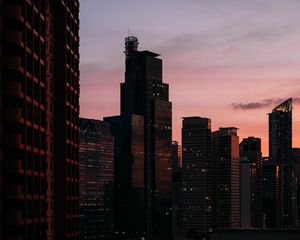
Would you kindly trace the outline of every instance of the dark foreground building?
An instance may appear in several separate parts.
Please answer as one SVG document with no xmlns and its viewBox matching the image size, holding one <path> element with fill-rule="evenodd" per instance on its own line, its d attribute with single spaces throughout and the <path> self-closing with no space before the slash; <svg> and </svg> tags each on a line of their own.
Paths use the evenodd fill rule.
<svg viewBox="0 0 300 240">
<path fill-rule="evenodd" d="M 0 183 L 1 198 L 0 203 L 1 219 L 0 234 L 4 240 L 17 239 L 79 239 L 79 120 L 79 21 L 78 17 L 79 9 L 79 4 L 77 0 L 66 1 L 62 0 L 0 0 L 0 92 L 0 161 L 1 179 Z"/>
<path fill-rule="evenodd" d="M 190 237 L 200 238 L 200 236 L 205 235 L 212 227 L 212 189 L 213 175 L 212 168 L 211 145 L 211 120 L 206 118 L 196 117 L 184 117 L 182 124 L 182 185 L 182 196 L 181 217 L 182 231 L 183 235 Z"/>
<path fill-rule="evenodd" d="M 272 113 L 269 113 L 269 154 L 270 159 L 276 166 L 275 172 L 276 180 L 275 187 L 276 209 L 276 227 L 292 227 L 296 226 L 296 179 L 294 173 L 294 165 L 292 157 L 292 99 L 288 99 L 272 110 Z"/>
<path fill-rule="evenodd" d="M 213 209 L 214 213 L 213 217 L 214 225 L 214 229 L 235 229 L 240 227 L 240 173 L 239 150 L 239 138 L 237 134 L 237 128 L 231 127 L 229 128 L 221 128 L 217 131 L 213 132 L 213 162 L 214 178 L 213 182 L 214 186 L 214 198 Z"/>
<path fill-rule="evenodd" d="M 172 175 L 171 146 L 172 117 L 171 102 L 169 102 L 169 93 L 168 84 L 162 82 L 162 60 L 158 58 L 158 54 L 147 51 L 138 51 L 138 39 L 134 37 L 128 37 L 125 41 L 125 49 L 126 63 L 125 82 L 121 84 L 121 115 L 115 117 L 105 118 L 105 120 L 110 122 L 113 135 L 115 139 L 115 167 L 117 195 L 116 198 L 116 232 L 120 233 L 120 238 L 131 239 L 137 237 L 145 237 L 149 240 L 156 239 L 169 239 L 172 233 L 171 228 Z"/>
<path fill-rule="evenodd" d="M 113 210 L 114 158 L 114 141 L 110 131 L 109 124 L 98 120 L 95 120 L 80 118 L 80 200 L 80 239 L 101 239 L 106 240 L 113 239 Z"/>
<path fill-rule="evenodd" d="M 144 121 L 142 116 L 132 115 L 128 118 L 119 116 L 106 118 L 104 119 L 110 123 L 112 135 L 114 136 L 114 171 L 115 175 L 114 190 L 115 194 L 114 209 L 114 215 L 115 233 L 116 239 L 135 239 L 145 235 L 146 218 L 145 213 L 145 207 L 144 164 Z"/>
<path fill-rule="evenodd" d="M 299 228 L 300 224 L 300 148 L 293 148 L 292 151 L 292 157 L 293 163 L 295 167 L 295 176 L 297 179 L 297 225 Z"/>
<path fill-rule="evenodd" d="M 298 240 L 300 236 L 300 232 L 299 229 L 280 229 L 276 230 L 274 229 L 266 230 L 262 230 L 256 229 L 258 230 L 232 230 L 224 231 L 226 230 L 214 231 L 214 232 L 210 234 L 210 240 L 263 240 Z"/>
</svg>

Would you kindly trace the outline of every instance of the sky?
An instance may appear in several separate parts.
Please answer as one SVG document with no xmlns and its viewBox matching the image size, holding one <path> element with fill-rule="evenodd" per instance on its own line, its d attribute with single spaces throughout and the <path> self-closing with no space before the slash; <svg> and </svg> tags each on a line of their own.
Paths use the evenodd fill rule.
<svg viewBox="0 0 300 240">
<path fill-rule="evenodd" d="M 81 89 L 80 98 L 81 116 L 96 119 L 119 114 L 120 90 L 120 83 L 124 81 L 124 40 L 129 34 L 139 38 L 139 50 L 149 50 L 160 54 L 163 61 L 163 81 L 170 84 L 170 100 L 173 104 L 173 139 L 180 142 L 182 117 L 193 116 L 207 117 L 212 119 L 212 130 L 216 130 L 220 127 L 238 127 L 240 140 L 245 137 L 253 136 L 262 138 L 263 155 L 268 156 L 268 113 L 282 101 L 293 96 L 293 147 L 300 147 L 300 33 L 299 22 L 300 0 L 150 0 L 80 0 L 80 23 Z"/>
</svg>

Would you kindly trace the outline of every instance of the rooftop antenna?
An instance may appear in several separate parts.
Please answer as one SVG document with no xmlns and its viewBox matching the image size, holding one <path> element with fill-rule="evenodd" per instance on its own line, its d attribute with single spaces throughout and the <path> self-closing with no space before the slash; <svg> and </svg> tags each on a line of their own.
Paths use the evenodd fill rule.
<svg viewBox="0 0 300 240">
<path fill-rule="evenodd" d="M 128 30 L 128 37 L 125 38 L 125 49 L 124 54 L 125 52 L 126 59 L 128 59 L 131 53 L 135 51 L 137 51 L 139 42 L 138 43 L 138 38 L 134 36 L 130 36 L 129 27 Z"/>
</svg>

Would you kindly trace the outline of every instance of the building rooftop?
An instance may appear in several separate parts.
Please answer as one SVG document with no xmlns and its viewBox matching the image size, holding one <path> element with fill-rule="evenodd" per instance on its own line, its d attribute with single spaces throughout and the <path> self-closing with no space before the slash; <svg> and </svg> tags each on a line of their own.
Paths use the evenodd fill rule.
<svg viewBox="0 0 300 240">
<path fill-rule="evenodd" d="M 144 54 L 152 57 L 157 57 L 161 55 L 156 53 L 146 50 L 142 51 L 139 51 Z"/>
<path fill-rule="evenodd" d="M 272 112 L 278 111 L 285 112 L 291 112 L 292 110 L 292 98 L 290 98 L 288 99 L 279 105 L 275 108 L 274 108 Z"/>
</svg>

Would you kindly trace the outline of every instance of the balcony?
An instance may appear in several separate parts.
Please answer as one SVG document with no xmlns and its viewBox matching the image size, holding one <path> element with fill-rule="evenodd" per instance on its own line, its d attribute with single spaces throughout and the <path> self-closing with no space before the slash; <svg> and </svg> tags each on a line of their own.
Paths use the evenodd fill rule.
<svg viewBox="0 0 300 240">
<path fill-rule="evenodd" d="M 20 173 L 20 174 L 24 173 L 24 170 L 22 168 L 22 161 L 18 159 L 11 159 L 7 162 L 10 162 L 5 165 L 5 171 L 9 173 Z"/>
<path fill-rule="evenodd" d="M 4 37 L 4 42 L 6 43 L 20 45 L 18 46 L 24 47 L 24 44 L 22 40 L 22 33 L 18 31 L 10 30 L 12 31 L 7 31 L 3 37 Z"/>
<path fill-rule="evenodd" d="M 5 62 L 4 60 L 4 67 L 17 71 L 24 72 L 22 71 L 23 69 L 21 65 L 21 58 L 16 56 L 4 56 L 6 60 Z"/>
<path fill-rule="evenodd" d="M 16 82 L 9 82 L 5 84 L 4 90 L 4 94 L 6 95 L 10 95 L 15 96 L 22 97 L 25 95 L 22 93 L 21 84 L 22 83 Z"/>
<path fill-rule="evenodd" d="M 7 107 L 9 108 L 5 108 L 4 113 L 4 121 L 8 121 L 15 122 L 24 123 L 24 119 L 22 117 L 22 110 L 20 108 L 12 107 Z"/>
<path fill-rule="evenodd" d="M 24 195 L 22 191 L 22 187 L 18 185 L 14 186 L 9 186 L 5 187 L 5 192 L 4 197 L 7 199 L 24 199 Z"/>
<path fill-rule="evenodd" d="M 4 145 L 7 147 L 18 148 L 22 148 L 22 149 L 24 148 L 24 144 L 22 142 L 22 138 L 21 134 L 17 134 L 16 133 L 12 134 L 7 134 L 4 138 Z"/>
<path fill-rule="evenodd" d="M 23 22 L 24 18 L 22 16 L 22 11 L 21 6 L 20 6 L 13 4 L 8 4 L 4 5 L 4 7 L 3 12 L 5 16 L 5 17 L 12 18 L 20 21 Z"/>
<path fill-rule="evenodd" d="M 6 213 L 5 219 L 5 223 L 8 225 L 23 225 L 25 223 L 22 217 L 22 213 L 21 211 L 13 210 L 7 210 Z"/>
</svg>

